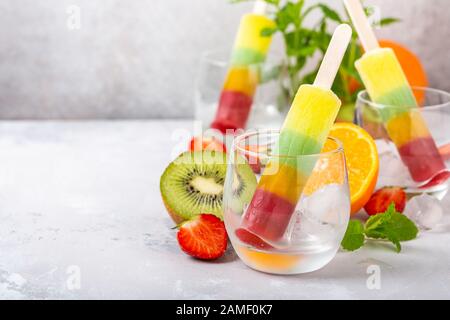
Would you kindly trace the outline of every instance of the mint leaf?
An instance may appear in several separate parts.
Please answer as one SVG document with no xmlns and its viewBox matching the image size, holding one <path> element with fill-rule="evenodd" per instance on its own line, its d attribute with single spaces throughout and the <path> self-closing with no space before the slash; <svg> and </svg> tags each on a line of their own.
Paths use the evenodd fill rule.
<svg viewBox="0 0 450 320">
<path fill-rule="evenodd" d="M 395 205 L 393 202 L 389 207 L 385 213 L 381 213 L 370 217 L 367 221 L 365 225 L 365 230 L 366 234 L 376 230 L 381 227 L 388 222 L 391 218 L 392 217 L 392 213 L 395 212 Z"/>
<path fill-rule="evenodd" d="M 332 9 L 328 6 L 324 4 L 320 4 L 317 6 L 319 6 L 325 16 L 334 21 L 337 22 L 341 23 L 342 21 L 342 20 L 340 16 L 336 11 Z"/>
<path fill-rule="evenodd" d="M 351 220 L 348 225 L 346 232 L 343 239 L 341 243 L 343 249 L 350 251 L 354 251 L 362 247 L 363 246 L 365 237 L 364 236 L 364 227 L 361 221 L 357 220 Z"/>
<path fill-rule="evenodd" d="M 291 2 L 287 2 L 284 6 L 277 11 L 275 15 L 275 21 L 277 25 L 279 30 L 284 31 L 286 30 L 288 26 L 292 24 L 296 26 L 301 26 L 301 18 L 300 14 L 304 4 L 303 1 L 300 1 L 295 3 Z"/>
<path fill-rule="evenodd" d="M 416 238 L 418 233 L 418 229 L 416 225 L 409 218 L 402 214 L 395 212 L 392 216 L 390 220 L 386 225 L 385 228 L 390 234 L 394 234 L 398 239 L 400 241 L 408 241 L 412 240 Z"/>
<path fill-rule="evenodd" d="M 341 244 L 344 250 L 354 251 L 360 248 L 364 245 L 365 238 L 372 239 L 380 239 L 387 240 L 393 243 L 398 253 L 401 251 L 401 241 L 408 241 L 416 238 L 418 233 L 418 229 L 414 223 L 407 217 L 396 211 L 394 202 L 392 203 L 386 211 L 387 212 L 378 214 L 369 218 L 365 224 L 358 220 L 352 220 L 350 221 Z"/>
<path fill-rule="evenodd" d="M 418 233 L 418 228 L 408 217 L 396 211 L 394 202 L 392 203 L 385 213 L 374 215 L 366 222 L 364 234 L 369 238 L 378 239 L 385 239 L 391 241 L 396 246 L 397 252 L 401 251 L 400 241 L 408 241 L 416 238 Z"/>
<path fill-rule="evenodd" d="M 376 239 L 387 239 L 384 230 L 365 230 L 365 232 L 364 232 L 367 238 Z"/>
<path fill-rule="evenodd" d="M 276 28 L 263 28 L 265 29 L 261 30 L 261 36 L 264 37 L 270 37 L 279 30 Z"/>
<path fill-rule="evenodd" d="M 385 230 L 385 232 L 387 240 L 391 241 L 396 247 L 397 254 L 401 252 L 401 246 L 400 241 L 395 233 L 390 230 Z"/>
<path fill-rule="evenodd" d="M 266 2 L 273 5 L 279 5 L 280 0 L 265 0 L 265 2 Z"/>
<path fill-rule="evenodd" d="M 384 18 L 379 21 L 379 25 L 381 26 L 385 26 L 396 23 L 401 21 L 400 19 L 388 17 L 389 18 Z"/>
<path fill-rule="evenodd" d="M 416 238 L 418 233 L 418 229 L 416 225 L 409 218 L 402 214 L 396 211 L 394 202 L 389 207 L 385 213 L 375 215 L 370 218 L 366 223 L 365 228 L 365 232 L 366 236 L 378 239 L 382 238 L 387 239 L 389 234 L 396 237 L 400 241 L 408 241 Z"/>
</svg>

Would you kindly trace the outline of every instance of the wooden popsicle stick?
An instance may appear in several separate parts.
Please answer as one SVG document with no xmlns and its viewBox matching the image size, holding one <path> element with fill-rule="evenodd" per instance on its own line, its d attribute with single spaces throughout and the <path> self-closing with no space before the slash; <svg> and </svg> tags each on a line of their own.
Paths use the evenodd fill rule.
<svg viewBox="0 0 450 320">
<path fill-rule="evenodd" d="M 265 1 L 259 0 L 254 4 L 253 11 L 253 13 L 257 15 L 266 15 L 268 7 L 268 5 Z"/>
<path fill-rule="evenodd" d="M 344 0 L 345 5 L 357 32 L 360 40 L 363 46 L 365 51 L 368 52 L 379 48 L 379 44 L 371 25 L 370 24 L 360 0 Z"/>
<path fill-rule="evenodd" d="M 336 29 L 333 35 L 328 48 L 318 72 L 314 84 L 316 86 L 329 90 L 332 86 L 348 46 L 351 40 L 352 30 L 350 26 L 346 24 L 340 24 Z"/>
</svg>

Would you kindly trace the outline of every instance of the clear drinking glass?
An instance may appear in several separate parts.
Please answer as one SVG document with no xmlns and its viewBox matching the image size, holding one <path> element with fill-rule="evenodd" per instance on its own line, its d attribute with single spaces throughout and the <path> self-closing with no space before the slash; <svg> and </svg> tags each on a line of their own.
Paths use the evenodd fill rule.
<svg viewBox="0 0 450 320">
<path fill-rule="evenodd" d="M 258 129 L 277 129 L 281 127 L 289 106 L 289 101 L 283 101 L 283 94 L 280 83 L 284 78 L 281 71 L 284 64 L 281 58 L 274 54 L 273 56 L 269 56 L 264 64 L 257 64 L 249 66 L 250 69 L 255 71 L 260 79 L 260 83 L 255 94 L 249 118 L 247 124 L 247 128 Z M 195 84 L 195 95 L 194 99 L 195 107 L 195 120 L 200 121 L 204 130 L 209 128 L 215 117 L 220 96 L 230 65 L 229 64 L 231 53 L 226 50 L 216 50 L 204 53 L 201 59 L 198 73 Z"/>
<path fill-rule="evenodd" d="M 412 88 L 420 107 L 411 109 L 405 113 L 403 109 L 375 103 L 370 100 L 367 90 L 359 93 L 356 108 L 356 120 L 358 124 L 371 134 L 377 143 L 380 160 L 380 167 L 378 187 L 387 186 L 401 186 L 410 194 L 429 193 L 441 200 L 447 192 L 450 163 L 450 94 L 444 91 L 428 88 Z M 393 126 L 391 121 L 383 121 L 387 117 L 402 125 Z"/>
<path fill-rule="evenodd" d="M 235 138 L 231 152 L 224 189 L 224 220 L 231 243 L 241 260 L 251 268 L 264 272 L 278 274 L 297 274 L 318 270 L 330 262 L 336 254 L 346 230 L 350 214 L 350 200 L 345 157 L 341 143 L 337 140 L 328 137 L 323 153 L 294 157 L 275 153 L 280 131 L 261 131 L 242 135 Z M 249 221 L 250 209 L 255 201 L 259 203 L 265 202 L 272 203 L 271 197 L 283 188 L 300 191 L 295 201 L 289 200 L 291 211 L 286 216 L 286 207 L 282 205 L 274 205 L 262 215 Z M 260 186 L 250 191 L 253 195 L 253 200 L 245 202 L 234 187 L 239 184 L 239 167 L 244 162 L 250 163 Z M 281 180 L 280 188 L 272 190 L 274 193 L 265 193 L 265 199 L 255 195 L 263 189 L 264 182 L 260 183 L 262 178 L 269 179 L 279 177 L 284 167 L 272 165 L 275 163 L 284 163 L 297 164 L 297 168 L 308 171 L 310 175 L 286 175 Z M 252 230 L 251 235 L 255 235 L 268 246 L 264 246 L 242 238 L 239 233 L 243 229 Z M 259 222 L 270 221 L 261 233 L 256 232 Z M 262 235 L 271 233 L 278 236 L 268 238 Z"/>
</svg>

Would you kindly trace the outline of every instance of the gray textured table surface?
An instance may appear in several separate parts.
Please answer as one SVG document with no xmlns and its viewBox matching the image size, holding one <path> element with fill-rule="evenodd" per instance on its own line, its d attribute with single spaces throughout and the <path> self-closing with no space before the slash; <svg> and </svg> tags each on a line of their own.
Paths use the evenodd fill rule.
<svg viewBox="0 0 450 320">
<path fill-rule="evenodd" d="M 310 274 L 285 277 L 264 274 L 248 269 L 230 249 L 224 258 L 214 263 L 205 263 L 190 258 L 183 254 L 178 247 L 172 225 L 161 202 L 159 192 L 159 177 L 171 158 L 174 148 L 184 146 L 178 138 L 183 135 L 178 129 L 191 127 L 191 122 L 0 122 L 0 298 L 121 298 L 228 299 L 341 298 L 345 299 L 408 298 L 450 298 L 450 221 L 447 210 L 444 223 L 434 231 L 421 234 L 417 240 L 405 244 L 402 254 L 397 254 L 385 247 L 370 246 L 356 253 L 340 252 L 330 264 L 321 270 Z M 376 265 L 380 268 L 381 289 L 368 289 L 367 282 L 370 276 L 367 272 L 370 265 Z M 447 208 L 450 201 L 445 199 Z"/>
</svg>

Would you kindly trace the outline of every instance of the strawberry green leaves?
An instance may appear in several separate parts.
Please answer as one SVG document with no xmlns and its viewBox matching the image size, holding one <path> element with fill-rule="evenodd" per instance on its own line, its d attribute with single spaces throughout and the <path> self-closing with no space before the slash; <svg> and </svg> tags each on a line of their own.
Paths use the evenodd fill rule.
<svg viewBox="0 0 450 320">
<path fill-rule="evenodd" d="M 351 220 L 349 224 L 343 240 L 341 244 L 344 250 L 355 251 L 362 247 L 367 239 L 371 239 L 386 240 L 392 242 L 395 246 L 397 252 L 401 252 L 401 242 L 415 239 L 418 233 L 418 229 L 414 223 L 405 216 L 395 210 L 395 205 L 391 204 L 385 213 L 380 214 L 370 217 L 365 224 L 358 220 Z"/>
</svg>

